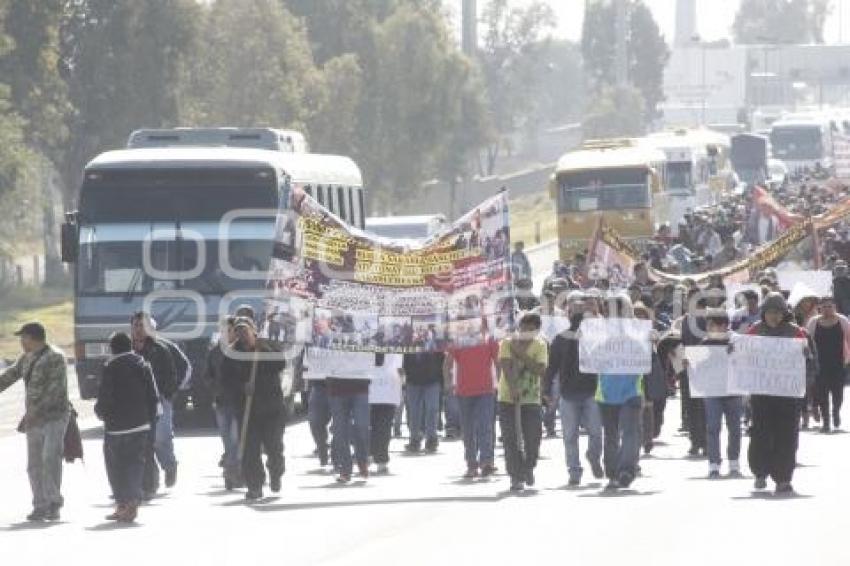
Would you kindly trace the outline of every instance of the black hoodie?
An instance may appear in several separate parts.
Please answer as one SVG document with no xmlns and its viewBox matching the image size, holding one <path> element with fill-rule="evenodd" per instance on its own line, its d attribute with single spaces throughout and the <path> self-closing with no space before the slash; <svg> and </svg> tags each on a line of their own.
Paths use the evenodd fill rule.
<svg viewBox="0 0 850 566">
<path fill-rule="evenodd" d="M 580 313 L 571 317 L 569 331 L 557 335 L 550 346 L 548 364 L 544 379 L 543 390 L 548 396 L 551 392 L 556 374 L 560 383 L 561 396 L 565 398 L 578 397 L 584 397 L 595 394 L 597 386 L 597 376 L 593 374 L 587 374 L 579 371 L 579 351 L 578 340 L 575 334 L 583 317 Z"/>
<path fill-rule="evenodd" d="M 156 418 L 158 399 L 158 393 L 150 365 L 139 355 L 128 352 L 111 358 L 104 366 L 97 399 L 94 409 L 97 416 L 103 421 L 106 432 L 128 431 L 152 424 Z"/>
</svg>

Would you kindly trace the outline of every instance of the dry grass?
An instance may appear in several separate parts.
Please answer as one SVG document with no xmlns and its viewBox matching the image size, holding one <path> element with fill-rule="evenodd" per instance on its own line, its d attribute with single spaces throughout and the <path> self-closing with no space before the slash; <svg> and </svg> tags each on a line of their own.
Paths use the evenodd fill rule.
<svg viewBox="0 0 850 566">
<path fill-rule="evenodd" d="M 536 243 L 536 226 L 539 222 L 540 230 L 540 241 L 544 242 L 556 238 L 556 220 L 554 203 L 545 192 L 515 198 L 510 201 L 511 230 L 511 242 L 523 241 L 528 248 Z"/>
<path fill-rule="evenodd" d="M 64 350 L 66 356 L 73 356 L 73 302 L 67 289 L 47 290 L 28 287 L 13 290 L 0 298 L 0 358 L 13 359 L 21 353 L 18 338 L 12 334 L 23 324 L 32 321 L 39 321 L 47 328 L 49 342 Z"/>
</svg>

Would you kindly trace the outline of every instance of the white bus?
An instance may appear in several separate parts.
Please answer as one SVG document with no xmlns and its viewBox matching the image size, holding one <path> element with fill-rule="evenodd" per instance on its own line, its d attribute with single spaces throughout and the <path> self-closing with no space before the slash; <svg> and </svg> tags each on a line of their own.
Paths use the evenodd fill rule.
<svg viewBox="0 0 850 566">
<path fill-rule="evenodd" d="M 89 163 L 84 172 L 77 213 L 70 215 L 62 231 L 63 260 L 74 264 L 76 367 L 82 398 L 89 399 L 96 395 L 101 365 L 108 355 L 107 338 L 117 330 L 128 330 L 130 314 L 144 307 L 146 297 L 156 290 L 165 296 L 149 305 L 160 330 L 167 335 L 195 334 L 191 339 L 178 339 L 194 366 L 190 395 L 178 399 L 177 408 L 185 406 L 190 396 L 193 407 L 206 410 L 211 400 L 202 380 L 210 339 L 218 328 L 219 309 L 225 297 L 245 293 L 245 301 L 261 314 L 277 219 L 294 187 L 302 187 L 348 224 L 363 228 L 367 207 L 360 170 L 351 158 L 232 147 L 171 147 L 121 150 L 104 153 Z M 225 231 L 221 220 L 237 210 L 254 210 L 234 220 Z M 152 269 L 143 269 L 143 255 L 147 255 Z M 222 265 L 221 257 L 227 257 L 231 270 Z"/>
<path fill-rule="evenodd" d="M 801 115 L 791 115 L 784 117 L 773 124 L 770 133 L 771 148 L 773 157 L 782 161 L 786 166 L 790 175 L 798 175 L 808 171 L 819 169 L 832 172 L 834 164 L 834 151 L 832 126 L 829 119 L 816 114 L 808 115 Z"/>
</svg>

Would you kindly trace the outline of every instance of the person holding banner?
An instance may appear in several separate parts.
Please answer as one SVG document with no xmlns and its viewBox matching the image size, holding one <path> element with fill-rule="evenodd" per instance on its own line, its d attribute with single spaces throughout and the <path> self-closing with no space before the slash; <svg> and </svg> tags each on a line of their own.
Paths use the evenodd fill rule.
<svg viewBox="0 0 850 566">
<path fill-rule="evenodd" d="M 739 396 L 705 397 L 707 449 L 709 464 L 709 479 L 719 479 L 722 461 L 720 446 L 720 437 L 722 421 L 725 417 L 728 436 L 727 447 L 727 457 L 729 461 L 729 476 L 733 478 L 740 478 L 741 474 L 739 461 L 741 448 L 742 432 L 741 428 L 743 408 L 743 399 Z M 707 312 L 706 319 L 707 335 L 700 345 L 727 348 L 730 342 L 729 335 L 729 317 L 723 309 L 712 309 Z"/>
<path fill-rule="evenodd" d="M 748 455 L 749 465 L 756 478 L 755 489 L 765 489 L 768 475 L 775 481 L 777 494 L 788 494 L 793 492 L 792 481 L 795 468 L 799 437 L 800 398 L 762 395 L 751 395 L 752 421 L 751 439 Z M 806 340 L 806 333 L 792 322 L 788 306 L 782 294 L 771 292 L 766 297 L 762 305 L 762 320 L 753 326 L 748 333 L 752 335 Z"/>
<path fill-rule="evenodd" d="M 643 398 L 643 375 L 603 374 L 599 375 L 596 397 L 601 412 L 604 435 L 604 466 L 609 482 L 605 489 L 611 491 L 629 487 L 637 475 L 641 440 L 641 421 Z M 632 304 L 626 296 L 617 296 L 609 302 L 609 318 L 633 318 Z"/>
<path fill-rule="evenodd" d="M 605 475 L 600 461 L 602 454 L 602 435 L 600 411 L 594 395 L 597 387 L 597 375 L 580 372 L 579 367 L 579 349 L 577 333 L 584 316 L 593 316 L 589 313 L 577 312 L 571 316 L 569 331 L 556 336 L 550 347 L 546 372 L 544 378 L 544 402 L 549 406 L 559 403 L 566 458 L 570 486 L 580 486 L 583 469 L 580 461 L 579 440 L 579 428 L 584 427 L 588 435 L 588 449 L 586 455 L 595 478 L 602 479 Z M 556 387 L 556 377 L 560 385 Z"/>
<path fill-rule="evenodd" d="M 370 453 L 380 476 L 389 473 L 389 447 L 392 435 L 392 429 L 396 410 L 402 401 L 402 392 L 401 369 L 403 361 L 401 354 L 391 354 L 375 353 L 375 372 L 369 388 L 370 416 Z"/>
<path fill-rule="evenodd" d="M 370 435 L 370 408 L 369 399 L 370 381 L 375 368 L 375 354 L 367 352 L 333 352 L 336 366 L 329 372 L 326 383 L 329 405 L 332 417 L 331 426 L 332 437 L 331 442 L 332 461 L 337 475 L 337 483 L 346 484 L 351 481 L 354 460 L 356 460 L 359 476 L 365 480 L 369 477 Z M 352 444 L 354 449 L 354 458 L 352 458 Z"/>
<path fill-rule="evenodd" d="M 531 486 L 535 484 L 534 469 L 537 462 L 542 435 L 542 417 L 540 408 L 541 394 L 541 380 L 547 365 L 547 344 L 537 336 L 541 327 L 541 316 L 535 313 L 525 313 L 519 319 L 517 332 L 511 337 L 502 340 L 499 346 L 499 365 L 501 376 L 498 387 L 498 412 L 507 469 L 511 482 L 510 491 L 522 491 L 526 485 Z"/>
<path fill-rule="evenodd" d="M 844 316 L 837 313 L 835 300 L 831 297 L 824 297 L 821 301 L 821 314 L 810 320 L 807 328 L 809 335 L 813 338 L 818 356 L 818 370 L 815 382 L 816 400 L 822 416 L 822 432 L 829 433 L 832 425 L 837 429 L 841 426 L 840 412 L 843 401 L 843 393 L 845 382 L 846 368 L 850 361 L 850 321 Z M 832 399 L 832 423 L 830 419 L 830 395 Z"/>
</svg>

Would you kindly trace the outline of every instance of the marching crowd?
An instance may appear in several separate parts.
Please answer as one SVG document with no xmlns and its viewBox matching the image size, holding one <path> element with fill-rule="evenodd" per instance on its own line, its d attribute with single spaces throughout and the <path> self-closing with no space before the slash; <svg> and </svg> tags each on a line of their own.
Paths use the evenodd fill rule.
<svg viewBox="0 0 850 566">
<path fill-rule="evenodd" d="M 692 444 L 688 456 L 708 459 L 708 478 L 721 477 L 721 431 L 725 420 L 728 475 L 740 478 L 743 431 L 751 436 L 747 458 L 757 489 L 765 489 L 768 477 L 774 480 L 777 493 L 791 493 L 799 431 L 813 419 L 826 432 L 839 427 L 846 364 L 850 361 L 850 324 L 831 297 L 812 298 L 807 309 L 790 309 L 771 269 L 761 275 L 762 292 L 745 292 L 739 308 L 726 309 L 725 295 L 710 286 L 701 289 L 690 280 L 672 288 L 652 283 L 638 290 L 614 292 L 595 287 L 570 289 L 566 280 L 554 278 L 532 309 L 519 311 L 516 331 L 499 342 L 485 335 L 477 346 L 403 355 L 308 350 L 302 365 L 309 384 L 308 419 L 320 466 L 331 466 L 341 484 L 350 482 L 354 473 L 363 478 L 388 472 L 390 439 L 399 435 L 404 411 L 410 435 L 406 451 L 433 453 L 439 449 L 441 422 L 445 413 L 444 436 L 462 438 L 466 480 L 496 474 L 495 445 L 501 441 L 511 490 L 520 491 L 533 484 L 543 433 L 554 436 L 556 415 L 560 416 L 569 485 L 580 485 L 586 465 L 595 479 L 607 478 L 606 491 L 627 488 L 640 476 L 640 452 L 650 453 L 663 427 L 666 402 L 678 386 L 682 402 L 682 427 Z M 170 402 L 189 369 L 181 350 L 155 332 L 155 324 L 145 312 L 133 315 L 128 333 L 117 332 L 110 341 L 112 356 L 105 364 L 95 411 L 104 422 L 104 458 L 116 508 L 110 520 L 134 521 L 141 503 L 157 491 L 161 466 L 168 488 L 176 482 L 177 461 L 174 452 Z M 273 493 L 280 490 L 285 467 L 283 439 L 286 416 L 280 373 L 284 365 L 271 343 L 259 337 L 250 306 L 223 320 L 220 342 L 211 350 L 207 366 L 223 448 L 221 464 L 227 489 L 247 488 L 247 501 L 261 499 L 266 482 Z M 32 322 L 19 329 L 24 355 L 0 376 L 0 392 L 19 379 L 26 383 L 26 415 L 22 424 L 28 440 L 28 468 L 35 506 L 29 520 L 57 520 L 61 507 L 62 441 L 69 415 L 64 356 L 47 342 L 44 327 Z M 728 344 L 731 332 L 805 340 L 809 393 L 805 399 L 770 396 L 699 398 L 690 396 L 682 346 Z M 646 319 L 653 323 L 652 372 L 644 375 L 595 375 L 582 372 L 578 358 L 581 321 L 596 317 Z M 584 460 L 579 444 L 581 430 L 588 434 Z M 643 278 L 640 264 L 636 269 L 636 282 Z"/>
</svg>

